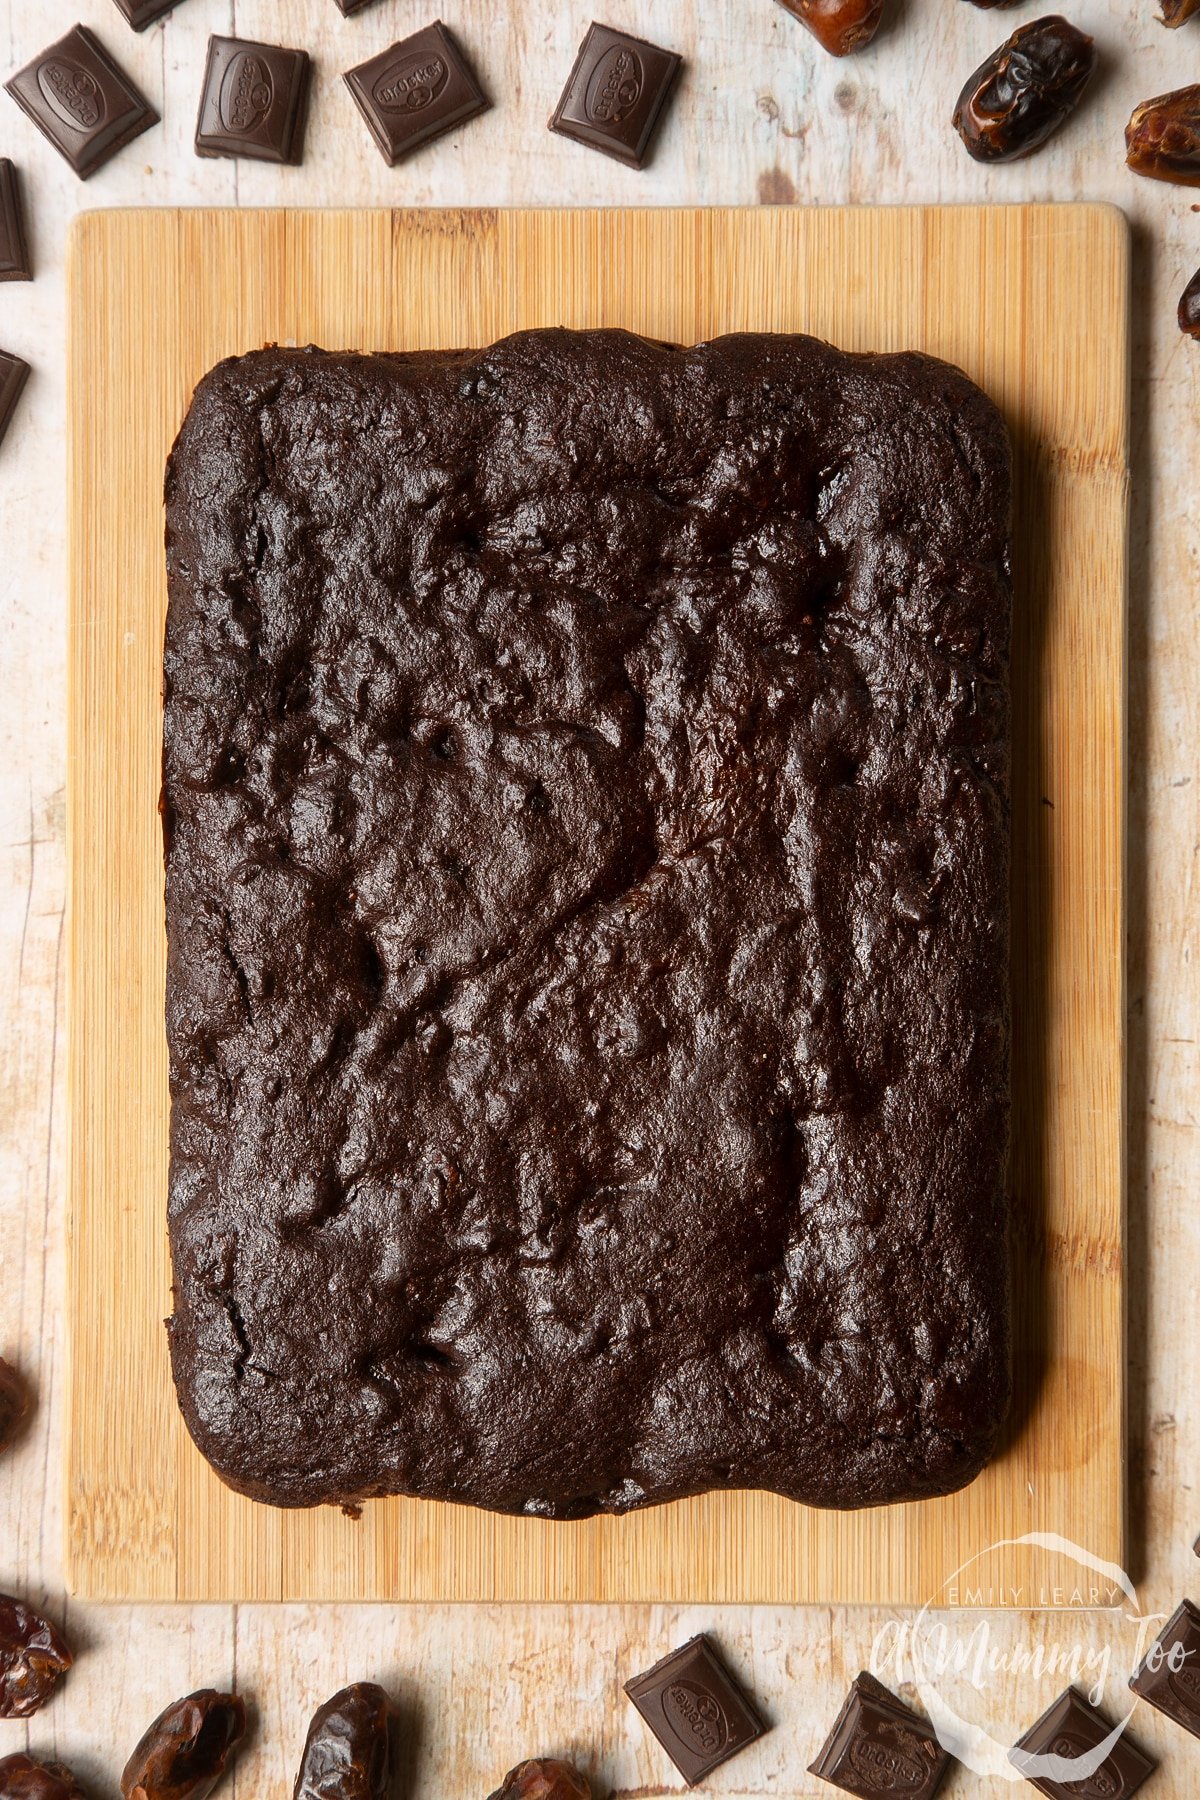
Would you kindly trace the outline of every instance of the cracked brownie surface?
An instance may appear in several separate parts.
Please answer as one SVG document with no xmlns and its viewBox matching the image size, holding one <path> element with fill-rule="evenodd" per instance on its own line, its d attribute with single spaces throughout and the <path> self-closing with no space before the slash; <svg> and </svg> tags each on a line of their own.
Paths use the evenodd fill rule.
<svg viewBox="0 0 1200 1800">
<path fill-rule="evenodd" d="M 225 1481 L 260 1499 L 292 1506 L 402 1492 L 563 1518 L 631 1508 L 716 1487 L 756 1487 L 843 1508 L 942 1493 L 970 1480 L 992 1451 L 1007 1402 L 1009 450 L 999 413 L 959 371 L 920 356 L 852 357 L 811 339 L 742 335 L 681 352 L 617 332 L 539 331 L 470 354 L 361 355 L 269 349 L 221 364 L 201 382 L 168 467 L 165 744 L 174 1378 L 191 1435 Z"/>
</svg>

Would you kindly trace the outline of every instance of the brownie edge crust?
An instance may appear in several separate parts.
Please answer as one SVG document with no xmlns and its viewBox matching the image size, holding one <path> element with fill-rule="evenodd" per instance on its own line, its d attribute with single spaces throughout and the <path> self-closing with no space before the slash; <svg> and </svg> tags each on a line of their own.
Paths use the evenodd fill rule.
<svg viewBox="0 0 1200 1800">
<path fill-rule="evenodd" d="M 164 760 L 174 1314 L 168 1328 L 178 1398 L 194 1440 L 227 1484 L 289 1507 L 402 1493 L 558 1518 L 626 1510 L 715 1488 L 765 1488 L 814 1505 L 853 1507 L 944 1494 L 973 1478 L 994 1448 L 1009 1394 L 1007 1218 L 1010 464 L 1006 430 L 993 404 L 958 370 L 919 355 L 854 356 L 808 338 L 744 334 L 681 351 L 619 333 L 542 330 L 464 354 L 361 355 L 271 348 L 222 363 L 201 381 L 168 464 Z"/>
</svg>

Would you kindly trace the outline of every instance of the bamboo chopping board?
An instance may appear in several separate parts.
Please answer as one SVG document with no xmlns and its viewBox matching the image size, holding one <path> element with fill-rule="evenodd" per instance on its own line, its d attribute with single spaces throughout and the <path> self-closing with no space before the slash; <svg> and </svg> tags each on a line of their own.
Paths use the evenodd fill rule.
<svg viewBox="0 0 1200 1800">
<path fill-rule="evenodd" d="M 1077 1540 L 1096 1559 L 1119 1563 L 1122 1549 L 1123 818 L 1127 325 L 1127 238 L 1122 218 L 1105 207 L 440 213 L 126 211 L 85 215 L 75 226 L 70 272 L 71 580 L 69 1024 L 71 1361 L 67 1516 L 69 1581 L 85 1597 L 135 1599 L 486 1599 L 957 1602 L 992 1598 L 1011 1605 L 1111 1601 L 1046 1534 Z M 191 1445 L 173 1399 L 162 1320 L 171 1308 L 165 1217 L 167 1122 L 161 833 L 158 817 L 161 646 L 165 601 L 161 500 L 163 463 L 196 381 L 220 357 L 274 341 L 369 349 L 476 346 L 521 326 L 617 324 L 677 342 L 737 329 L 808 330 L 852 349 L 924 349 L 960 363 L 1006 411 L 1017 451 L 1014 676 L 1014 1240 L 1016 1403 L 1002 1454 L 969 1490 L 943 1500 L 845 1515 L 816 1512 L 767 1495 L 711 1496 L 629 1517 L 559 1525 L 407 1500 L 372 1503 L 357 1523 L 330 1509 L 285 1515 L 224 1490 Z"/>
</svg>

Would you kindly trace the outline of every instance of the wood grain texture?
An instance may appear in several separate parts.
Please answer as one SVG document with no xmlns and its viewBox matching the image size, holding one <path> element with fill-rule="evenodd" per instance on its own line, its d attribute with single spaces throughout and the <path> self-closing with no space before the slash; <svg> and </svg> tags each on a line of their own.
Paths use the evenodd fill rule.
<svg viewBox="0 0 1200 1800">
<path fill-rule="evenodd" d="M 67 1526 L 71 1583 L 81 1595 L 129 1598 L 828 1601 L 922 1602 L 987 1545 L 1036 1530 L 1076 1537 L 1085 1518 L 1092 1552 L 1118 1562 L 1122 1553 L 1122 800 L 1128 271 L 1124 222 L 1106 207 L 1015 208 L 423 213 L 124 212 L 91 214 L 76 225 L 70 276 L 71 570 L 69 1050 L 72 1358 Z M 736 329 L 808 330 L 854 349 L 922 348 L 959 363 L 998 400 L 1010 422 L 1017 454 L 1014 831 L 1016 1409 L 1002 1455 L 969 1491 L 942 1501 L 848 1515 L 813 1512 L 767 1495 L 712 1496 L 626 1518 L 561 1525 L 407 1501 L 375 1502 L 357 1524 L 330 1510 L 283 1515 L 225 1491 L 189 1443 L 173 1400 L 161 1320 L 171 1305 L 165 1235 L 166 1121 L 158 706 L 165 590 L 161 545 L 162 465 L 196 379 L 220 357 L 271 340 L 367 348 L 478 345 L 519 326 L 616 324 L 682 342 Z M 982 1578 L 1051 1596 L 1062 1575 L 1053 1556 L 1012 1550 Z"/>
</svg>

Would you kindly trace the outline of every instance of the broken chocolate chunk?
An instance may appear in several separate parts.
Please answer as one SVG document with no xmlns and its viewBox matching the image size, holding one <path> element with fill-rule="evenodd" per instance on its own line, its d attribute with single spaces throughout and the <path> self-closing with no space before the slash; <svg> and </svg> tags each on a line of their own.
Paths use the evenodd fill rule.
<svg viewBox="0 0 1200 1800">
<path fill-rule="evenodd" d="M 1096 1754 L 1115 1730 L 1073 1686 L 1061 1694 L 1014 1746 L 1009 1758 L 1032 1786 L 1049 1800 L 1071 1800 L 1092 1794 L 1129 1800 L 1158 1766 L 1142 1753 L 1123 1732 L 1101 1757 Z"/>
<path fill-rule="evenodd" d="M 881 1794 L 903 1794 L 910 1800 L 933 1800 L 953 1759 L 940 1745 L 930 1724 L 904 1705 L 872 1675 L 860 1671 L 825 1743 L 809 1772 L 847 1793 L 870 1800 Z"/>
<path fill-rule="evenodd" d="M 1131 1690 L 1195 1736 L 1200 1738 L 1200 1608 L 1185 1598 L 1162 1629 L 1129 1683 Z"/>
</svg>

